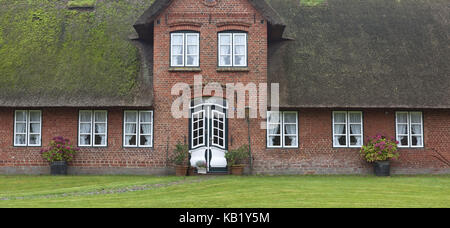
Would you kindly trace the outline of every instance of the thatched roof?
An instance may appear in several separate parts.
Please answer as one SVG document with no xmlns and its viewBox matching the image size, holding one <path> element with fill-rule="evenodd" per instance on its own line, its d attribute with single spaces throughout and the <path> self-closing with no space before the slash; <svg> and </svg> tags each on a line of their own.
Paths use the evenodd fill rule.
<svg viewBox="0 0 450 228">
<path fill-rule="evenodd" d="M 450 4 L 447 0 L 329 0 L 325 3 L 310 7 L 299 4 L 299 0 L 269 0 L 270 4 L 284 19 L 287 25 L 285 36 L 294 40 L 270 44 L 269 69 L 269 82 L 280 83 L 281 107 L 358 107 L 433 108 L 450 108 L 450 73 L 449 69 L 450 57 Z"/>
<path fill-rule="evenodd" d="M 0 106 L 19 107 L 95 107 L 100 106 L 107 107 L 116 106 L 133 107 L 152 106 L 152 73 L 151 62 L 144 58 L 150 57 L 140 50 L 152 48 L 138 42 L 131 42 L 129 36 L 135 32 L 132 26 L 138 16 L 142 14 L 153 0 L 128 0 L 114 1 L 98 0 L 94 9 L 86 9 L 72 10 L 68 9 L 66 0 L 58 1 L 38 0 L 26 1 L 0 0 Z"/>
<path fill-rule="evenodd" d="M 343 107 L 450 108 L 449 42 L 450 14 L 448 0 L 333 0 L 313 6 L 300 4 L 301 0 L 266 0 L 249 0 L 269 20 L 271 37 L 269 45 L 269 82 L 280 82 L 281 107 Z M 66 8 L 67 0 L 55 1 L 42 0 L 24 1 L 0 0 L 0 107 L 95 107 L 99 106 L 146 107 L 153 105 L 152 82 L 152 57 L 151 30 L 144 29 L 170 1 L 158 0 L 149 8 L 153 0 L 126 0 L 116 1 L 98 0 L 94 9 L 82 10 L 70 10 Z M 283 42 L 282 36 L 293 40 Z M 141 41 L 129 39 L 139 37 Z"/>
</svg>

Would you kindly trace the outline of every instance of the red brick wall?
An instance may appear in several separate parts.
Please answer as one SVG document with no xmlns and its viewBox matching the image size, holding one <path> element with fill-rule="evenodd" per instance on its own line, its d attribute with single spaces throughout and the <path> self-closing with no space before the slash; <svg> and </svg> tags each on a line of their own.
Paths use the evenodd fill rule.
<svg viewBox="0 0 450 228">
<path fill-rule="evenodd" d="M 266 131 L 259 128 L 259 121 L 251 120 L 251 136 L 255 173 L 278 174 L 312 174 L 371 173 L 371 167 L 359 157 L 358 149 L 332 148 L 332 134 L 331 110 L 321 109 L 301 109 L 299 113 L 299 120 L 300 144 L 298 149 L 266 149 Z M 83 148 L 71 165 L 73 169 L 72 173 L 84 173 L 107 174 L 123 173 L 134 174 L 166 174 L 166 156 L 167 136 L 169 135 L 172 142 L 182 141 L 184 136 L 183 132 L 187 133 L 187 125 L 180 125 L 179 132 L 175 129 L 169 133 L 164 133 L 159 130 L 155 132 L 155 142 L 160 142 L 153 148 L 122 148 L 123 109 L 108 109 L 108 148 Z M 425 148 L 417 149 L 400 149 L 400 160 L 393 162 L 392 172 L 412 174 L 419 173 L 440 173 L 449 172 L 449 168 L 433 157 L 434 153 L 433 148 L 450 160 L 450 151 L 448 147 L 450 140 L 450 110 L 423 110 L 424 120 Z M 13 147 L 13 123 L 14 109 L 1 108 L 0 113 L 0 173 L 46 173 L 47 164 L 40 156 L 40 147 Z M 78 114 L 78 109 L 70 108 L 44 108 L 42 112 L 43 123 L 42 142 L 44 146 L 55 136 L 63 136 L 71 139 L 73 143 L 77 144 Z M 364 120 L 364 137 L 371 136 L 381 133 L 391 136 L 395 136 L 395 110 L 363 110 Z M 235 148 L 248 143 L 248 136 L 245 121 L 237 120 L 230 120 L 234 125 L 230 127 L 229 134 L 231 138 L 230 147 Z M 156 123 L 161 126 L 166 123 Z M 170 149 L 174 146 L 170 143 Z"/>
<path fill-rule="evenodd" d="M 252 140 L 255 160 L 255 173 L 267 173 L 274 174 L 278 173 L 309 174 L 371 173 L 373 168 L 359 157 L 359 149 L 341 148 L 333 148 L 332 141 L 332 110 L 322 109 L 301 109 L 299 113 L 299 125 L 300 145 L 298 149 L 266 149 L 266 138 L 264 130 L 257 131 Z M 450 173 L 450 168 L 432 156 L 436 154 L 433 148 L 450 160 L 450 150 L 448 146 L 450 142 L 450 110 L 422 110 L 424 117 L 424 148 L 414 149 L 400 149 L 400 159 L 392 163 L 392 172 L 405 174 L 430 173 Z M 364 138 L 381 133 L 389 137 L 395 137 L 395 110 L 387 109 L 362 109 L 364 121 Z"/>
<path fill-rule="evenodd" d="M 155 22 L 154 57 L 155 135 L 155 150 L 165 150 L 169 140 L 170 152 L 177 142 L 182 142 L 189 137 L 187 119 L 173 119 L 171 113 L 171 104 L 177 97 L 171 95 L 171 89 L 177 82 L 184 82 L 193 85 L 194 75 L 202 74 L 204 83 L 217 82 L 223 85 L 227 83 L 241 83 L 245 85 L 250 82 L 257 84 L 267 82 L 267 23 L 261 15 L 245 0 L 221 0 L 215 7 L 208 7 L 198 0 L 185 0 L 181 1 L 174 1 L 157 19 L 160 23 Z M 170 72 L 170 31 L 192 30 L 200 32 L 200 64 L 201 72 Z M 218 62 L 218 32 L 228 30 L 239 30 L 248 32 L 248 72 L 222 72 L 217 70 Z M 233 148 L 245 144 L 247 140 L 247 130 L 244 119 L 230 119 L 229 124 L 229 146 Z"/>
</svg>

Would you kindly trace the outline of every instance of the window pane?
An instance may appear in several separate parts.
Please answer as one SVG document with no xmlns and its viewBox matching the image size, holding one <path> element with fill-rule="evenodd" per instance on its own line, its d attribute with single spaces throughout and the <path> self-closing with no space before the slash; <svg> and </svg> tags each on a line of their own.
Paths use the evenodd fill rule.
<svg viewBox="0 0 450 228">
<path fill-rule="evenodd" d="M 337 146 L 346 146 L 347 142 L 346 144 L 347 141 L 346 136 L 335 136 L 334 139 L 334 145 Z"/>
<path fill-rule="evenodd" d="M 246 40 L 246 35 L 244 34 L 240 35 L 235 35 L 234 38 L 234 44 L 237 45 L 246 45 L 247 41 Z"/>
<path fill-rule="evenodd" d="M 107 116 L 106 112 L 95 112 L 95 122 L 106 122 L 106 116 Z"/>
<path fill-rule="evenodd" d="M 334 127 L 334 133 L 337 134 L 346 134 L 346 125 L 344 124 L 335 124 Z"/>
<path fill-rule="evenodd" d="M 197 34 L 193 35 L 189 35 L 188 33 L 187 38 L 187 45 L 198 45 L 199 41 L 199 36 Z"/>
<path fill-rule="evenodd" d="M 190 46 L 192 45 L 188 46 L 187 50 L 187 54 L 190 55 L 198 55 L 198 46 Z"/>
<path fill-rule="evenodd" d="M 361 136 L 350 136 L 350 145 L 353 146 L 362 146 L 362 141 Z"/>
<path fill-rule="evenodd" d="M 412 136 L 412 146 L 422 146 L 422 137 L 420 136 Z"/>
<path fill-rule="evenodd" d="M 21 124 L 23 123 L 20 123 L 16 124 L 16 127 L 15 132 L 18 133 L 26 133 L 26 125 L 25 123 Z"/>
<path fill-rule="evenodd" d="M 95 145 L 106 145 L 106 136 L 104 135 L 95 135 Z"/>
<path fill-rule="evenodd" d="M 188 57 L 187 55 L 187 60 L 186 65 L 193 66 L 197 66 L 198 64 L 198 56 L 189 55 Z"/>
<path fill-rule="evenodd" d="M 91 122 L 91 112 L 80 112 L 80 121 L 83 122 Z"/>
<path fill-rule="evenodd" d="M 268 122 L 271 123 L 278 123 L 282 122 L 280 120 L 280 113 L 278 112 L 269 112 L 268 115 Z"/>
<path fill-rule="evenodd" d="M 221 50 L 220 54 L 223 55 L 231 55 L 231 50 L 230 46 L 220 46 L 220 50 Z"/>
<path fill-rule="evenodd" d="M 399 136 L 400 147 L 401 146 L 408 146 L 408 136 Z"/>
<path fill-rule="evenodd" d="M 297 137 L 295 136 L 285 136 L 284 146 L 296 146 L 297 144 Z"/>
<path fill-rule="evenodd" d="M 422 127 L 421 125 L 413 124 L 411 126 L 411 134 L 422 134 Z"/>
<path fill-rule="evenodd" d="M 151 134 L 151 124 L 142 124 L 141 126 L 140 133 L 143 134 Z"/>
<path fill-rule="evenodd" d="M 421 113 L 411 113 L 411 123 L 421 124 L 422 122 L 422 117 Z"/>
<path fill-rule="evenodd" d="M 83 134 L 90 134 L 91 132 L 91 124 L 80 124 L 80 133 Z"/>
<path fill-rule="evenodd" d="M 361 113 L 349 113 L 350 124 L 351 123 L 361 123 L 362 121 L 362 117 Z"/>
<path fill-rule="evenodd" d="M 40 119 L 40 112 L 36 111 L 30 111 L 30 121 L 33 122 L 38 122 L 42 121 Z"/>
<path fill-rule="evenodd" d="M 361 125 L 359 124 L 350 124 L 350 134 L 359 134 L 363 133 L 361 131 Z"/>
<path fill-rule="evenodd" d="M 235 60 L 234 64 L 237 66 L 245 66 L 246 64 L 245 60 L 245 56 L 235 56 L 234 59 Z"/>
<path fill-rule="evenodd" d="M 128 146 L 135 146 L 137 145 L 136 140 L 136 136 L 125 136 L 125 145 Z"/>
<path fill-rule="evenodd" d="M 140 115 L 140 121 L 143 123 L 150 123 L 152 121 L 151 118 L 151 112 L 141 112 Z"/>
<path fill-rule="evenodd" d="M 26 112 L 24 111 L 17 111 L 16 114 L 16 121 L 20 121 L 25 122 L 26 120 Z"/>
<path fill-rule="evenodd" d="M 288 124 L 290 125 L 285 125 L 285 134 L 294 135 L 296 135 L 297 131 L 296 133 L 297 128 L 296 130 L 296 125 L 292 124 Z"/>
<path fill-rule="evenodd" d="M 140 139 L 140 145 L 143 146 L 150 146 L 151 144 L 151 136 L 141 136 Z"/>
<path fill-rule="evenodd" d="M 246 46 L 239 45 L 237 46 L 235 46 L 235 50 L 234 54 L 237 55 L 244 55 L 245 57 L 245 50 L 246 52 L 245 47 Z"/>
<path fill-rule="evenodd" d="M 397 126 L 398 134 L 408 134 L 408 125 L 406 124 L 398 124 Z"/>
<path fill-rule="evenodd" d="M 181 55 L 176 55 L 178 56 L 173 56 L 172 61 L 172 65 L 174 66 L 178 66 L 183 65 L 183 56 Z"/>
<path fill-rule="evenodd" d="M 127 122 L 136 123 L 137 121 L 137 112 L 126 112 L 125 115 L 125 122 Z"/>
<path fill-rule="evenodd" d="M 40 143 L 40 135 L 36 134 L 33 134 L 29 136 L 29 145 L 39 145 Z"/>
<path fill-rule="evenodd" d="M 89 135 L 80 135 L 80 145 L 90 145 L 91 143 L 91 136 Z"/>
<path fill-rule="evenodd" d="M 15 144 L 20 145 L 24 145 L 25 143 L 26 135 L 16 135 L 15 138 Z"/>
<path fill-rule="evenodd" d="M 269 136 L 268 143 L 269 141 L 269 146 L 281 146 L 281 137 L 279 136 Z"/>
<path fill-rule="evenodd" d="M 183 46 L 181 46 L 175 45 L 177 46 L 172 46 L 172 54 L 175 55 L 182 55 L 183 53 Z"/>
<path fill-rule="evenodd" d="M 274 134 L 278 135 L 281 134 L 280 126 L 282 125 L 279 124 L 269 124 L 269 134 L 273 135 Z"/>
<path fill-rule="evenodd" d="M 334 113 L 334 123 L 346 123 L 346 114 L 344 113 Z"/>
<path fill-rule="evenodd" d="M 106 124 L 95 124 L 95 133 L 106 133 Z"/>
<path fill-rule="evenodd" d="M 297 121 L 297 114 L 295 113 L 284 113 L 284 123 L 294 123 L 294 125 Z"/>
<path fill-rule="evenodd" d="M 407 113 L 397 113 L 397 123 L 402 123 L 407 124 L 408 122 L 408 117 Z"/>
<path fill-rule="evenodd" d="M 40 130 L 40 124 L 38 123 L 34 123 L 36 124 L 30 124 L 30 133 L 38 133 L 42 132 Z"/>
<path fill-rule="evenodd" d="M 128 122 L 125 126 L 125 133 L 128 134 L 136 134 L 136 124 L 128 124 Z"/>
<path fill-rule="evenodd" d="M 231 35 L 227 34 L 228 35 L 222 34 L 219 37 L 220 45 L 231 45 Z"/>
<path fill-rule="evenodd" d="M 220 65 L 223 66 L 231 65 L 231 56 L 220 56 Z"/>
<path fill-rule="evenodd" d="M 172 45 L 183 45 L 183 38 L 184 34 L 174 34 L 172 35 L 172 39 L 171 41 Z"/>
</svg>

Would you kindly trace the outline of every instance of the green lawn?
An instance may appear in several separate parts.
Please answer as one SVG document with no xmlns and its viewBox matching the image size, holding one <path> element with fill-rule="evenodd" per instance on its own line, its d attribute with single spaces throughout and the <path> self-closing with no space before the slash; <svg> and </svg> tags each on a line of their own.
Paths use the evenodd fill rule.
<svg viewBox="0 0 450 228">
<path fill-rule="evenodd" d="M 245 177 L 234 177 L 230 176 L 209 178 L 199 177 L 188 178 L 170 177 L 108 176 L 99 177 L 95 176 L 52 177 L 44 176 L 0 176 L 0 207 L 174 207 L 242 207 L 246 208 L 287 207 L 450 207 L 450 176 L 396 176 L 388 178 L 379 178 L 371 176 L 289 176 L 269 177 L 265 176 Z M 150 189 L 107 194 L 103 193 L 93 195 L 88 193 L 105 189 L 114 190 L 137 186 L 154 186 Z"/>
</svg>

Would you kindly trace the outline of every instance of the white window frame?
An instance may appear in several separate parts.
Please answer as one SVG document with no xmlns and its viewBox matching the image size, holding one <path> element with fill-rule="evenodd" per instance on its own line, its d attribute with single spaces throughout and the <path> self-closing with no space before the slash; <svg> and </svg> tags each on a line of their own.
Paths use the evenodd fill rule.
<svg viewBox="0 0 450 228">
<path fill-rule="evenodd" d="M 191 120 L 191 132 L 192 136 L 191 137 L 191 141 L 192 149 L 195 149 L 206 145 L 206 136 L 205 138 L 206 130 L 206 121 L 205 110 L 200 110 L 200 111 L 192 113 Z M 203 122 L 203 126 L 201 128 L 199 127 L 195 129 L 194 126 L 195 123 L 200 123 L 198 122 Z M 203 134 L 201 135 L 199 134 L 195 139 L 194 136 L 194 131 L 196 131 L 200 132 L 200 130 L 203 130 Z M 201 138 L 203 139 L 201 144 L 197 144 L 197 145 L 194 144 L 194 140 L 199 139 Z M 197 121 L 194 121 L 194 117 L 197 116 L 202 116 L 201 120 L 199 117 Z"/>
<path fill-rule="evenodd" d="M 154 114 L 152 110 L 126 110 L 125 112 L 124 110 L 124 114 L 123 135 L 123 147 L 128 148 L 151 148 L 153 147 L 154 123 Z M 126 131 L 126 124 L 135 124 L 136 126 L 136 134 L 127 134 Z M 149 124 L 151 125 L 150 132 L 149 134 L 141 134 L 140 130 L 142 124 Z M 136 145 L 126 145 L 126 136 L 135 136 L 136 138 Z M 126 113 L 134 113 L 136 116 L 136 122 L 126 122 Z M 150 121 L 152 122 L 142 122 L 141 119 L 141 114 L 143 113 L 150 113 L 151 116 Z M 150 136 L 150 144 L 148 145 L 141 145 L 141 136 Z"/>
<path fill-rule="evenodd" d="M 80 110 L 79 112 L 78 127 L 78 146 L 81 147 L 107 147 L 108 143 L 108 111 L 106 110 Z M 95 124 L 105 124 L 105 133 L 95 133 Z M 91 126 L 91 130 L 89 134 L 85 133 L 81 133 L 81 124 L 90 124 Z M 90 135 L 90 144 L 88 145 L 81 145 L 81 136 L 83 135 Z M 95 144 L 95 136 L 97 135 L 105 135 L 105 143 L 103 144 Z M 97 113 L 105 113 L 105 122 L 96 122 L 95 119 L 95 114 Z M 90 113 L 91 117 L 90 122 L 81 122 L 81 113 L 84 113 Z"/>
<path fill-rule="evenodd" d="M 226 135 L 225 128 L 225 122 L 226 116 L 225 118 L 225 113 L 214 110 L 212 112 L 212 145 L 220 148 L 225 149 L 225 133 Z M 214 130 L 216 130 L 216 128 L 219 134 L 218 135 L 214 134 Z M 218 144 L 214 143 L 214 139 L 217 138 L 218 140 Z M 215 122 L 216 120 L 219 126 L 220 127 L 215 127 Z M 220 126 L 220 122 L 221 123 L 223 124 L 223 128 L 221 130 Z M 220 132 L 224 133 L 223 134 L 223 137 L 220 137 Z M 220 140 L 222 140 L 223 144 L 224 145 L 220 145 Z M 219 118 L 216 118 L 215 114 L 217 114 L 217 117 Z M 223 121 L 220 121 L 221 117 Z"/>
<path fill-rule="evenodd" d="M 267 143 L 266 144 L 267 148 L 298 148 L 300 139 L 299 138 L 299 133 L 298 128 L 299 130 L 298 116 L 298 112 L 296 111 L 269 111 L 267 112 L 266 131 L 266 139 Z M 284 118 L 285 120 L 285 114 L 290 114 L 295 114 L 296 118 L 296 124 L 295 122 L 296 128 L 295 135 L 291 134 L 285 134 L 285 129 L 286 125 L 294 124 L 292 123 L 285 123 Z M 297 140 L 295 145 L 286 146 L 285 143 L 285 137 L 288 136 L 296 136 Z M 270 137 L 277 137 L 279 136 L 280 138 L 280 145 L 278 146 L 273 146 L 269 145 L 269 144 Z M 280 125 L 280 134 L 270 134 L 270 125 Z M 278 114 L 280 118 L 279 117 L 279 122 L 278 124 L 274 123 L 270 123 L 268 120 L 271 114 Z"/>
<path fill-rule="evenodd" d="M 218 54 L 219 52 L 218 59 L 218 66 L 221 67 L 247 67 L 248 65 L 248 34 L 245 32 L 220 32 L 218 38 Z M 236 36 L 240 36 L 238 35 L 244 35 L 245 37 L 245 64 L 243 65 L 236 65 L 235 62 L 235 58 L 236 54 L 235 51 L 236 45 L 234 41 Z M 221 56 L 226 56 L 224 55 L 230 56 L 230 64 L 222 65 L 220 61 Z M 225 45 L 221 44 L 222 36 L 229 36 L 230 38 L 231 44 L 229 45 Z M 222 54 L 221 50 L 221 46 L 230 46 L 230 54 Z"/>
<path fill-rule="evenodd" d="M 396 128 L 396 140 L 399 142 L 398 147 L 401 148 L 424 148 L 424 135 L 423 112 L 417 111 L 410 111 L 412 112 L 406 111 L 398 111 L 395 116 Z M 399 134 L 399 130 L 398 126 L 402 124 L 407 124 L 407 128 L 408 130 L 407 134 Z M 412 123 L 411 118 L 412 120 L 411 115 L 413 114 L 420 114 L 421 119 L 420 123 Z M 418 125 L 420 124 L 421 128 L 421 133 L 419 134 L 412 134 L 412 125 Z M 401 114 L 407 114 L 407 123 L 398 123 L 398 115 Z M 421 145 L 415 145 L 417 146 L 412 145 L 412 136 L 416 136 L 421 138 Z M 401 145 L 400 137 L 402 136 L 407 136 L 408 141 L 408 145 Z"/>
<path fill-rule="evenodd" d="M 14 136 L 13 140 L 14 146 L 19 147 L 40 147 L 42 144 L 42 111 L 40 110 L 15 110 L 14 115 Z M 33 124 L 39 124 L 39 133 L 30 133 L 30 125 Z M 39 137 L 38 144 L 30 144 L 29 141 L 31 135 L 39 135 Z M 19 135 L 25 135 L 25 143 L 23 144 L 17 144 L 16 141 L 16 136 Z M 40 114 L 39 115 L 40 120 L 38 121 L 31 121 L 31 114 L 32 112 L 36 112 Z M 18 112 L 22 112 L 25 114 L 26 120 L 24 121 L 17 121 L 17 114 Z M 18 133 L 17 130 L 17 124 L 25 124 L 25 133 Z"/>
<path fill-rule="evenodd" d="M 200 63 L 200 34 L 197 32 L 175 32 L 171 33 L 171 41 L 170 48 L 171 46 L 170 55 L 170 66 L 173 67 L 199 67 Z M 175 56 L 182 56 L 182 64 L 178 64 L 178 65 L 174 63 L 173 58 L 175 55 L 173 46 L 175 46 L 173 42 L 174 36 L 182 36 L 182 41 L 183 45 L 182 50 L 182 55 L 178 54 Z M 196 53 L 197 54 L 188 54 L 187 51 L 188 41 L 187 37 L 190 36 L 195 36 L 197 41 L 196 46 L 197 46 Z M 188 55 L 189 56 L 197 56 L 197 62 L 191 65 L 187 64 Z"/>
<path fill-rule="evenodd" d="M 364 125 L 363 112 L 361 111 L 333 111 L 332 114 L 332 139 L 333 147 L 336 148 L 361 148 L 364 144 Z M 352 124 L 357 125 L 355 124 L 360 124 L 361 126 L 361 134 L 351 134 L 350 132 L 350 128 Z M 351 123 L 350 120 L 350 114 L 356 114 L 360 114 L 361 118 L 361 122 L 359 123 Z M 338 125 L 336 124 L 341 124 L 339 125 L 345 124 L 345 133 L 343 134 L 336 134 L 335 129 L 335 125 Z M 336 123 L 335 120 L 335 114 L 340 114 L 338 113 L 345 114 L 345 123 Z M 337 136 L 346 136 L 346 145 L 339 145 L 335 143 L 336 137 Z M 351 145 L 351 136 L 356 136 L 361 137 L 361 145 Z"/>
</svg>

